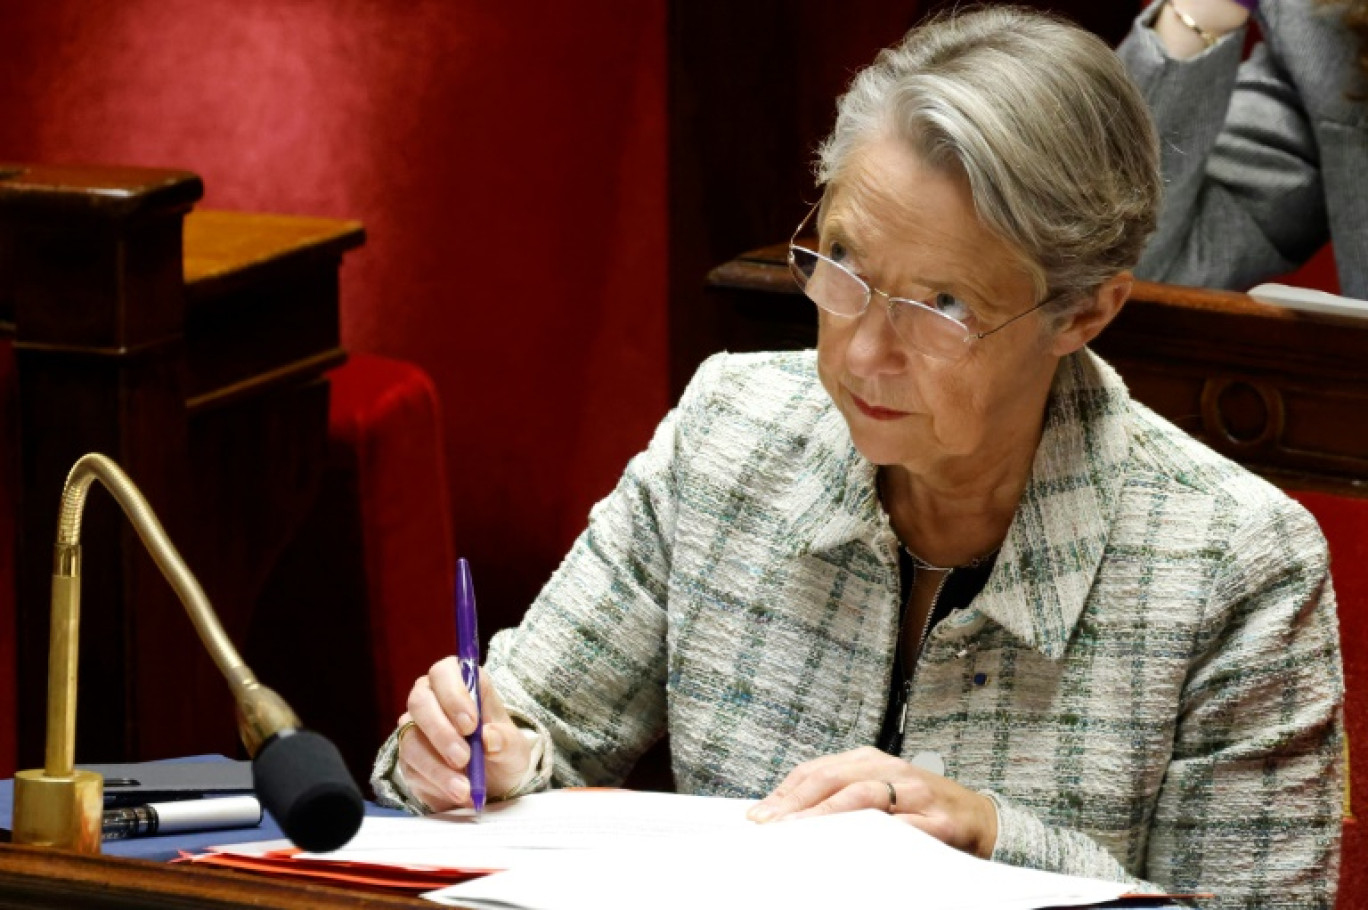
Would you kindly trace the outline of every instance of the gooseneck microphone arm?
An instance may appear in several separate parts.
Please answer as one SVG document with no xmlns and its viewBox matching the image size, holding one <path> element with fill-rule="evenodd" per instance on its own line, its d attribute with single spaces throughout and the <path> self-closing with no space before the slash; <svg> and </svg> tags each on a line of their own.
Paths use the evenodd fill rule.
<svg viewBox="0 0 1368 910">
<path fill-rule="evenodd" d="M 334 746 L 320 735 L 302 730 L 298 717 L 279 695 L 259 683 L 225 633 L 201 586 L 191 573 L 142 494 L 114 461 L 94 452 L 76 461 L 64 485 L 54 559 L 48 705 L 48 734 L 43 771 L 22 771 L 16 776 L 14 840 L 98 853 L 101 822 L 101 782 L 99 776 L 74 769 L 82 515 L 91 484 L 98 479 L 116 500 L 187 611 L 198 634 L 230 686 L 237 708 L 239 733 L 253 760 L 254 781 L 260 798 L 292 840 L 309 850 L 331 850 L 343 845 L 358 829 L 363 811 L 360 795 Z"/>
<path fill-rule="evenodd" d="M 298 727 L 300 720 L 280 696 L 261 685 L 233 646 L 197 579 L 192 575 L 146 499 L 118 464 L 101 454 L 89 454 L 73 465 L 62 493 L 62 512 L 57 519 L 56 577 L 67 560 L 78 566 L 81 555 L 81 520 L 90 486 L 95 480 L 104 485 L 126 515 L 157 566 L 185 607 L 196 632 L 231 688 L 238 709 L 238 730 L 249 754 L 256 755 L 265 741 L 280 731 Z M 72 742 L 66 743 L 66 768 L 70 770 Z M 48 712 L 51 718 L 55 700 L 49 687 Z M 66 729 L 75 728 L 75 716 L 66 719 Z M 75 696 L 70 698 L 70 712 L 75 713 Z M 49 665 L 49 680 L 54 671 Z"/>
<path fill-rule="evenodd" d="M 226 634 L 197 579 L 193 576 L 140 491 L 114 461 L 100 454 L 88 454 L 77 461 L 68 476 L 63 492 L 56 545 L 56 577 L 60 577 L 63 564 L 69 562 L 79 567 L 81 521 L 91 483 L 98 479 L 118 502 L 156 564 L 182 602 L 200 638 L 229 685 L 239 710 L 239 732 L 250 754 L 255 756 L 263 742 L 281 730 L 300 727 L 299 719 L 279 695 L 260 685 Z M 71 769 L 73 743 L 67 741 L 64 768 Z M 65 729 L 74 729 L 74 716 L 66 719 Z M 74 714 L 74 691 L 70 698 L 70 713 Z M 54 707 L 51 691 L 49 698 L 50 717 Z M 79 570 L 71 576 L 79 582 Z"/>
</svg>

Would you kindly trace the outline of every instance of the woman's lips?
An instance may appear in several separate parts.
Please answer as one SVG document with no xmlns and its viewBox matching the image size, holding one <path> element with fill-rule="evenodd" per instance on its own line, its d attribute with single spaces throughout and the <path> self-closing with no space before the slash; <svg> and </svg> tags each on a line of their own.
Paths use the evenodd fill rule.
<svg viewBox="0 0 1368 910">
<path fill-rule="evenodd" d="M 851 392 L 850 397 L 862 414 L 872 419 L 887 421 L 909 416 L 909 412 L 904 412 L 869 404 Z"/>
</svg>

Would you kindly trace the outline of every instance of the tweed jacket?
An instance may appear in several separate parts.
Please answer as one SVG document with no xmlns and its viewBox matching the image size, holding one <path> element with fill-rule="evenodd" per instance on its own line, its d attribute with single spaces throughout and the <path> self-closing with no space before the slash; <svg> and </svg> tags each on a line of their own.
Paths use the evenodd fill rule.
<svg viewBox="0 0 1368 910">
<path fill-rule="evenodd" d="M 1134 402 L 1108 365 L 1085 350 L 1061 362 L 1028 486 L 986 586 L 970 605 L 935 626 L 915 670 L 904 756 L 937 751 L 950 778 L 991 795 L 1000 814 L 995 860 L 1091 876 L 1146 879 L 1170 891 L 1214 890 L 1224 906 L 1330 906 L 1333 902 L 1341 808 L 1341 680 L 1336 619 L 1323 537 L 1302 507 Z M 643 750 L 668 731 L 676 784 L 682 792 L 750 797 L 765 795 L 798 762 L 876 742 L 887 707 L 901 602 L 896 540 L 876 492 L 876 469 L 854 449 L 844 421 L 818 381 L 812 353 L 716 356 L 705 364 L 645 452 L 634 459 L 519 626 L 494 636 L 487 666 L 502 696 L 553 740 L 556 785 L 610 785 L 620 781 Z M 392 800 L 393 737 L 377 768 L 377 791 Z"/>
<path fill-rule="evenodd" d="M 1245 29 L 1224 36 L 1214 47 L 1185 62 L 1169 58 L 1149 24 L 1161 4 L 1154 3 L 1138 20 L 1118 51 L 1152 108 L 1160 136 L 1166 199 L 1158 230 L 1135 273 L 1143 278 L 1187 284 L 1243 289 L 1297 267 L 1332 238 L 1343 294 L 1368 300 L 1368 102 L 1348 99 L 1346 93 L 1368 91 L 1356 62 L 1356 40 L 1342 23 L 1343 4 L 1323 6 L 1311 0 L 1261 0 L 1258 15 L 1263 39 L 1241 65 Z"/>
</svg>

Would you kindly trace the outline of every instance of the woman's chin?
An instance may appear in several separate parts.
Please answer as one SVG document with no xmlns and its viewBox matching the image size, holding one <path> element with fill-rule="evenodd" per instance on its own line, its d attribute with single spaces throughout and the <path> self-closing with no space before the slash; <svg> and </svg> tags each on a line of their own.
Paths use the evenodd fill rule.
<svg viewBox="0 0 1368 910">
<path fill-rule="evenodd" d="M 906 463 L 914 452 L 914 447 L 909 445 L 906 440 L 893 440 L 886 438 L 886 434 L 851 432 L 852 441 L 856 449 L 865 459 L 878 466 L 883 466 Z"/>
</svg>

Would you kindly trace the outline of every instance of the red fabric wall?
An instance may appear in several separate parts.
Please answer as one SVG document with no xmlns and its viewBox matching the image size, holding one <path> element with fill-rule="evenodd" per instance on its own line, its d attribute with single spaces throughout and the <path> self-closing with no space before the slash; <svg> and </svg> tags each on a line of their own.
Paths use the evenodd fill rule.
<svg viewBox="0 0 1368 910">
<path fill-rule="evenodd" d="M 115 4 L 0 0 L 0 161 L 90 162 L 183 167 L 204 175 L 207 207 L 357 218 L 365 222 L 370 239 L 344 267 L 344 341 L 349 347 L 414 361 L 433 375 L 443 400 L 457 552 L 473 561 L 488 627 L 516 619 L 584 524 L 589 506 L 606 492 L 666 410 L 666 245 L 665 0 L 601 0 L 494 4 L 471 0 L 232 0 L 128 0 Z"/>
</svg>

